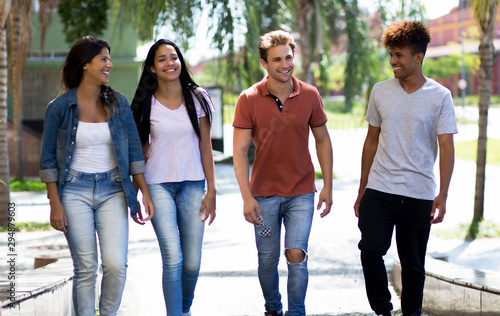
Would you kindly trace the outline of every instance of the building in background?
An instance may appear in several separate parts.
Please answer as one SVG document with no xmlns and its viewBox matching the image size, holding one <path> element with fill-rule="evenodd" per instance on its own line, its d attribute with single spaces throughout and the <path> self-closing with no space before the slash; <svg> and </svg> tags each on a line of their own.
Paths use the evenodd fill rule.
<svg viewBox="0 0 500 316">
<path fill-rule="evenodd" d="M 477 25 L 472 7 L 467 1 L 461 0 L 465 3 L 462 15 L 459 6 L 455 7 L 447 14 L 442 17 L 426 22 L 431 32 L 431 40 L 426 54 L 426 58 L 437 58 L 454 54 L 461 54 L 462 50 L 461 39 L 461 15 L 463 19 L 464 41 L 463 52 L 471 54 L 478 54 L 479 44 L 478 38 L 472 38 L 474 34 L 473 30 L 477 30 Z M 495 59 L 493 73 L 491 95 L 500 95 L 500 65 L 499 61 L 500 39 L 500 10 L 497 10 L 497 19 L 494 43 L 497 52 Z M 454 97 L 460 97 L 460 90 L 458 84 L 460 78 L 460 69 L 457 69 L 457 74 L 443 80 L 437 80 L 449 89 Z M 467 85 L 466 94 L 478 95 L 478 80 L 476 75 L 472 74 L 466 74 Z"/>
</svg>

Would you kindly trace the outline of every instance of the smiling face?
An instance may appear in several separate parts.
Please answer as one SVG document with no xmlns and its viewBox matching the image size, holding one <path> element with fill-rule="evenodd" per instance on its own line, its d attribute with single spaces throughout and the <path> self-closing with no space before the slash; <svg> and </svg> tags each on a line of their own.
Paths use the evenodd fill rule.
<svg viewBox="0 0 500 316">
<path fill-rule="evenodd" d="M 289 45 L 280 45 L 269 48 L 267 55 L 267 62 L 261 59 L 262 66 L 266 69 L 269 76 L 269 80 L 273 80 L 277 81 L 281 83 L 285 83 L 290 81 L 294 70 L 294 57 L 292 49 Z"/>
<path fill-rule="evenodd" d="M 390 48 L 390 64 L 393 69 L 394 77 L 400 79 L 405 80 L 412 76 L 421 74 L 422 61 L 425 54 L 421 53 L 412 54 L 410 48 L 406 47 L 402 48 Z"/>
<path fill-rule="evenodd" d="M 151 67 L 151 71 L 157 75 L 158 81 L 162 81 L 163 80 L 167 81 L 178 80 L 181 72 L 182 66 L 180 60 L 174 47 L 170 45 L 161 45 L 157 50 L 155 54 L 154 63 Z"/>
<path fill-rule="evenodd" d="M 97 85 L 106 85 L 109 81 L 109 74 L 113 66 L 111 62 L 109 52 L 107 48 L 102 48 L 101 52 L 94 57 L 90 62 L 84 65 L 84 71 L 83 75 L 85 80 L 90 80 L 96 82 Z"/>
</svg>

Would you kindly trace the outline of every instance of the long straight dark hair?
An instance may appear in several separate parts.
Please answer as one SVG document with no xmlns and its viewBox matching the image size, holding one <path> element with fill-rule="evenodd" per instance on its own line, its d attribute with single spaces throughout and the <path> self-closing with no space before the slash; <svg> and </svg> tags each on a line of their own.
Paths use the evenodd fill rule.
<svg viewBox="0 0 500 316">
<path fill-rule="evenodd" d="M 182 88 L 185 106 L 187 110 L 193 128 L 198 137 L 200 137 L 200 129 L 193 96 L 194 95 L 205 113 L 210 125 L 212 121 L 212 113 L 209 101 L 209 95 L 202 90 L 194 81 L 191 76 L 182 54 L 178 46 L 171 41 L 164 39 L 160 39 L 149 50 L 146 60 L 144 61 L 142 73 L 131 106 L 134 117 L 142 144 L 149 142 L 150 127 L 151 99 L 158 86 L 158 82 L 157 75 L 151 71 L 151 67 L 154 66 L 154 60 L 156 52 L 161 45 L 169 45 L 173 47 L 178 55 L 181 66 L 181 72 L 179 77 Z"/>
<path fill-rule="evenodd" d="M 62 71 L 61 86 L 63 91 L 67 91 L 79 86 L 82 79 L 85 65 L 101 52 L 103 48 L 107 48 L 109 53 L 111 52 L 110 45 L 105 40 L 92 36 L 84 36 L 74 43 L 67 55 L 62 66 Z M 101 85 L 101 89 L 98 101 L 102 107 L 106 115 L 107 121 L 111 116 L 110 106 L 114 111 L 114 106 L 117 99 L 115 95 L 115 91 L 109 86 L 105 85 Z"/>
</svg>

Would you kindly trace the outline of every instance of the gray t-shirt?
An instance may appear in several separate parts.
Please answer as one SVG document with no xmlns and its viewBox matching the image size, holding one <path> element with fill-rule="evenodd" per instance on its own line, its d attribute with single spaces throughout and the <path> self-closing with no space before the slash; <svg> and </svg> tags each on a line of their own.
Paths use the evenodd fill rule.
<svg viewBox="0 0 500 316">
<path fill-rule="evenodd" d="M 430 78 L 426 78 L 426 83 L 418 90 L 409 95 L 401 86 L 398 79 L 392 78 L 375 85 L 371 93 L 366 119 L 370 125 L 381 128 L 378 147 L 369 175 L 367 187 L 382 192 L 420 199 L 434 200 L 436 192 L 436 183 L 434 175 L 434 167 L 438 150 L 437 135 L 442 134 L 454 134 L 458 132 L 453 103 L 449 90 Z"/>
</svg>

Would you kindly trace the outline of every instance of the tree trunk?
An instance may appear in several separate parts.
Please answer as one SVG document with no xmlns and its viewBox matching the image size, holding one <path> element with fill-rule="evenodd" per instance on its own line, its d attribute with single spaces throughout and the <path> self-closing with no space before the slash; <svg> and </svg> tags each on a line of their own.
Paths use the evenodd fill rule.
<svg viewBox="0 0 500 316">
<path fill-rule="evenodd" d="M 23 119 L 23 75 L 25 66 L 30 34 L 30 28 L 31 0 L 20 0 L 15 3 L 11 10 L 10 19 L 11 43 L 9 52 L 12 64 L 12 71 L 13 103 L 14 151 L 12 155 L 14 164 L 14 168 L 13 173 L 16 178 L 24 178 L 23 153 L 23 142 L 22 133 L 23 127 L 22 123 Z"/>
<path fill-rule="evenodd" d="M 2 0 L 0 6 L 0 225 L 6 225 L 8 221 L 8 211 L 10 200 L 10 184 L 9 163 L 9 159 L 7 141 L 7 80 L 8 76 L 7 63 L 7 49 L 6 44 L 7 40 L 6 25 L 6 20 L 10 10 L 11 0 Z"/>
<path fill-rule="evenodd" d="M 489 107 L 491 90 L 493 68 L 495 55 L 495 50 L 493 43 L 497 5 L 493 2 L 488 2 L 483 7 L 475 6 L 476 14 L 480 30 L 480 42 L 479 46 L 480 66 L 478 73 L 479 120 L 478 124 L 479 128 L 477 152 L 475 194 L 473 219 L 466 239 L 475 239 L 479 229 L 479 223 L 483 220 L 484 212 L 484 197 L 485 185 L 486 163 L 487 141 L 488 107 Z"/>
<path fill-rule="evenodd" d="M 480 60 L 481 60 L 480 69 L 478 73 L 479 85 L 478 89 L 479 95 L 479 120 L 478 125 L 479 127 L 477 153 L 476 170 L 476 178 L 475 197 L 473 221 L 478 222 L 483 219 L 484 209 L 484 194 L 485 182 L 486 162 L 487 140 L 488 109 L 490 100 L 492 73 L 494 58 L 494 48 L 491 42 L 489 43 L 482 43 L 479 48 Z"/>
<path fill-rule="evenodd" d="M 300 36 L 301 64 L 302 72 L 300 78 L 308 83 L 312 84 L 311 62 L 312 56 L 312 41 L 313 21 L 315 14 L 314 0 L 302 0 L 298 5 L 297 19 L 298 25 L 298 29 Z"/>
</svg>

